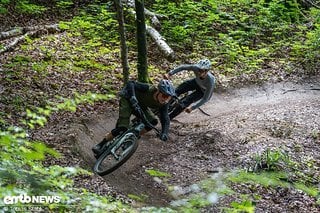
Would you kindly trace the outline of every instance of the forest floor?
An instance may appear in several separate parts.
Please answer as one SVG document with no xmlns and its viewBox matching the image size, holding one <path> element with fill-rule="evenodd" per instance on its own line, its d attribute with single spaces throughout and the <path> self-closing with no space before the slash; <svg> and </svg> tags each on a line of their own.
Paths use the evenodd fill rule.
<svg viewBox="0 0 320 213">
<path fill-rule="evenodd" d="M 163 142 L 156 138 L 154 132 L 150 132 L 141 138 L 137 152 L 122 166 L 112 173 L 103 177 L 96 175 L 81 175 L 75 181 L 75 185 L 89 191 L 104 195 L 109 195 L 135 206 L 171 206 L 178 205 L 189 194 L 200 192 L 196 184 L 207 178 L 219 182 L 227 172 L 232 172 L 242 168 L 247 169 L 255 166 L 256 162 L 254 158 L 268 149 L 275 150 L 281 149 L 297 162 L 308 162 L 312 165 L 312 169 L 307 168 L 303 173 L 313 174 L 316 178 L 320 176 L 320 75 L 303 79 L 296 77 L 276 83 L 266 83 L 259 86 L 255 85 L 216 92 L 210 102 L 201 108 L 211 116 L 206 116 L 198 110 L 188 114 L 181 114 L 171 123 L 170 138 L 169 142 Z M 114 127 L 117 117 L 117 109 L 115 103 L 102 103 L 79 110 L 75 114 L 67 112 L 52 116 L 46 126 L 30 132 L 30 139 L 43 141 L 63 154 L 59 159 L 49 157 L 43 164 L 47 165 L 78 166 L 91 171 L 95 161 L 90 148 L 101 140 L 104 134 Z M 256 212 L 320 212 L 320 206 L 316 203 L 316 199 L 293 187 L 263 187 L 257 184 L 247 184 L 241 183 L 232 185 L 232 189 L 238 193 L 218 198 L 209 206 L 205 208 L 202 212 L 221 212 L 220 207 L 230 207 L 231 201 L 240 201 L 239 194 L 248 194 L 251 200 L 255 200 Z M 30 79 L 32 70 L 23 74 L 28 77 L 17 76 L 1 68 L 11 53 L 0 58 L 0 71 L 2 75 L 0 79 L 0 96 L 7 97 L 22 93 L 19 89 L 25 84 L 29 86 L 28 90 L 23 90 L 27 100 L 37 100 L 35 91 L 46 90 L 53 93 L 55 86 L 54 82 L 62 83 L 61 88 L 75 88 L 79 89 L 85 88 L 83 79 L 72 76 L 55 76 L 47 79 L 37 78 L 35 85 Z M 11 120 L 25 115 L 13 112 L 18 106 L 8 107 L 4 101 L 0 106 L 2 112 L 7 111 Z M 152 177 L 146 173 L 147 168 L 169 173 L 171 177 L 159 178 Z M 13 81 L 20 77 L 24 80 L 7 84 L 2 82 L 5 75 L 12 76 Z M 272 76 L 279 73 L 279 68 L 267 76 Z M 130 199 L 131 195 L 142 199 Z M 50 80 L 53 87 L 48 87 Z M 30 24 L 30 20 L 24 22 Z"/>
<path fill-rule="evenodd" d="M 103 195 L 109 195 L 138 207 L 143 206 L 169 206 L 179 205 L 187 195 L 199 193 L 198 182 L 207 179 L 212 179 L 224 185 L 221 181 L 226 173 L 235 171 L 239 169 L 249 169 L 256 166 L 256 156 L 260 156 L 269 149 L 275 151 L 280 150 L 286 152 L 290 158 L 296 162 L 310 165 L 301 172 L 308 177 L 314 175 L 319 184 L 320 167 L 320 75 L 309 78 L 301 78 L 293 75 L 290 79 L 282 78 L 280 70 L 275 68 L 268 76 L 280 76 L 283 81 L 230 89 L 222 85 L 222 89 L 217 90 L 211 101 L 201 108 L 211 116 L 205 115 L 198 110 L 188 114 L 183 113 L 171 123 L 170 138 L 169 142 L 163 142 L 156 138 L 154 132 L 150 132 L 141 138 L 137 152 L 122 166 L 111 174 L 101 177 L 94 175 L 82 175 L 75 180 L 76 186 Z M 102 139 L 103 135 L 114 127 L 118 115 L 116 100 L 78 109 L 76 113 L 65 112 L 52 116 L 45 127 L 30 131 L 30 138 L 34 140 L 40 140 L 62 153 L 62 157 L 58 159 L 49 157 L 44 163 L 48 165 L 77 166 L 87 169 L 91 171 L 95 161 L 90 148 Z M 320 207 L 316 199 L 293 187 L 264 187 L 258 184 L 246 183 L 232 184 L 232 190 L 238 192 L 230 195 L 218 197 L 203 212 L 219 212 L 221 207 L 230 207 L 231 201 L 241 201 L 240 194 L 247 194 L 251 200 L 255 200 L 256 212 L 320 212 Z M 75 88 L 79 89 L 90 88 L 83 77 L 59 75 L 41 79 L 31 70 L 14 74 L 0 67 L 1 77 L 0 93 L 4 100 L 12 96 L 20 97 L 24 100 L 38 102 L 38 95 L 46 92 L 55 93 L 56 85 L 61 85 L 59 95 L 69 94 L 69 88 Z M 8 106 L 5 102 L 0 103 L 1 111 L 7 111 L 12 124 L 17 118 L 24 117 L 25 113 L 14 113 L 19 105 Z M 150 176 L 146 171 L 150 169 L 166 172 L 172 176 L 165 178 L 158 178 Z M 6 61 L 7 56 L 0 58 L 0 65 Z M 24 80 L 19 83 L 14 83 L 17 78 Z M 9 81 L 4 81 L 4 76 L 8 76 Z M 35 81 L 31 77 L 35 74 Z M 245 78 L 242 82 L 247 82 Z"/>
<path fill-rule="evenodd" d="M 309 79 L 276 83 L 267 83 L 261 86 L 251 86 L 214 94 L 212 100 L 201 108 L 211 116 L 205 115 L 198 110 L 188 114 L 181 114 L 171 124 L 171 133 L 169 142 L 163 142 L 156 138 L 154 132 L 150 132 L 141 138 L 137 152 L 121 168 L 102 178 L 95 176 L 81 178 L 76 183 L 101 194 L 111 194 L 129 201 L 125 197 L 130 194 L 141 198 L 143 202 L 131 201 L 134 206 L 169 206 L 190 192 L 190 186 L 206 178 L 216 178 L 225 171 L 229 172 L 239 168 L 248 168 L 254 166 L 254 157 L 264 152 L 268 149 L 275 150 L 281 148 L 294 160 L 299 162 L 311 159 L 314 164 L 312 172 L 316 175 L 320 175 L 320 87 L 320 76 Z M 59 123 L 47 128 L 42 133 L 54 135 L 54 147 L 59 147 L 66 157 L 63 161 L 68 161 L 90 170 L 94 164 L 95 160 L 91 151 L 91 147 L 102 139 L 103 135 L 114 127 L 118 113 L 113 109 L 107 109 L 104 114 L 81 117 L 68 123 Z M 233 190 L 250 195 L 259 194 L 261 198 L 256 201 L 256 212 L 320 212 L 320 208 L 315 199 L 300 191 L 293 188 L 252 187 L 252 185 L 241 184 L 234 186 Z M 236 197 L 226 196 L 207 208 L 206 211 L 217 212 L 219 207 L 228 205 Z M 152 177 L 146 173 L 147 168 L 169 173 L 171 177 L 164 179 Z M 169 193 L 168 185 L 176 189 Z"/>
</svg>

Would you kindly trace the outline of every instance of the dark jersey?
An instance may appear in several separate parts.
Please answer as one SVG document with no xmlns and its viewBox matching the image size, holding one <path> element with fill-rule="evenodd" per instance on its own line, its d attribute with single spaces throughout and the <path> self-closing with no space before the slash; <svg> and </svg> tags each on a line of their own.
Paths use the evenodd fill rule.
<svg viewBox="0 0 320 213">
<path fill-rule="evenodd" d="M 136 96 L 137 99 L 142 110 L 146 113 L 150 113 L 150 109 L 158 109 L 159 111 L 159 116 L 162 127 L 162 133 L 167 134 L 168 134 L 169 129 L 170 121 L 168 113 L 168 104 L 161 104 L 157 101 L 154 99 L 154 95 L 157 90 L 158 89 L 154 86 L 150 84 L 142 83 L 141 82 L 129 81 L 121 92 L 120 95 L 128 99 L 129 100 L 132 96 Z"/>
</svg>

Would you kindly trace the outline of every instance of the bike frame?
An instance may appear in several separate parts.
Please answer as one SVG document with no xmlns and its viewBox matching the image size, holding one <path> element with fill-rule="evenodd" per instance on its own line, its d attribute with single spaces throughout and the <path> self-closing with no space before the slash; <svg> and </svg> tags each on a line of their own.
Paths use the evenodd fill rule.
<svg viewBox="0 0 320 213">
<path fill-rule="evenodd" d="M 114 138 L 109 145 L 105 144 L 103 148 L 104 149 L 102 153 L 97 160 L 93 168 L 94 172 L 102 176 L 108 174 L 112 172 L 118 168 L 123 164 L 133 155 L 136 150 L 138 146 L 138 141 L 141 132 L 146 126 L 141 120 L 137 119 L 133 123 L 127 131 L 120 135 Z M 107 165 L 105 169 L 101 167 L 105 161 L 110 162 L 111 165 Z M 149 123 L 147 124 L 158 133 L 160 133 L 158 129 Z M 124 146 L 129 144 L 129 146 L 127 147 Z M 145 122 L 149 122 L 146 119 Z M 145 115 L 144 118 L 145 120 Z"/>
</svg>

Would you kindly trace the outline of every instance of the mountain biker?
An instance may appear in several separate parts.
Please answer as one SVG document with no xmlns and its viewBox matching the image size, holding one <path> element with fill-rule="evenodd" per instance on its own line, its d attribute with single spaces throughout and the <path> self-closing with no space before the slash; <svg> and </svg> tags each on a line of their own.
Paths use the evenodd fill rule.
<svg viewBox="0 0 320 213">
<path fill-rule="evenodd" d="M 212 96 L 215 84 L 215 77 L 209 71 L 211 67 L 211 62 L 207 59 L 203 59 L 194 64 L 187 64 L 181 65 L 174 69 L 168 72 L 164 77 L 168 79 L 173 75 L 180 72 L 185 70 L 189 71 L 193 71 L 195 75 L 195 78 L 185 81 L 179 85 L 176 89 L 176 94 L 178 97 L 182 94 L 186 93 L 190 91 L 193 91 L 171 114 L 170 112 L 170 120 L 180 114 L 183 110 L 188 113 L 198 108 L 208 101 Z M 194 104 L 190 106 L 193 102 Z"/>
<path fill-rule="evenodd" d="M 133 81 L 129 81 L 121 91 L 120 93 L 119 110 L 119 117 L 117 121 L 116 126 L 111 132 L 107 134 L 103 140 L 92 148 L 92 150 L 95 154 L 96 157 L 100 155 L 100 151 L 103 145 L 110 141 L 115 137 L 125 132 L 129 127 L 130 120 L 130 116 L 133 114 L 141 118 L 143 112 L 149 122 L 153 125 L 157 125 L 158 121 L 153 114 L 150 109 L 159 109 L 159 116 L 162 128 L 161 134 L 159 136 L 162 141 L 168 140 L 168 133 L 169 129 L 170 121 L 168 113 L 168 103 L 172 98 L 176 96 L 175 89 L 171 82 L 168 80 L 164 79 L 159 82 L 158 87 L 152 86 L 154 85 Z M 147 125 L 141 134 L 141 135 L 152 129 Z"/>
</svg>

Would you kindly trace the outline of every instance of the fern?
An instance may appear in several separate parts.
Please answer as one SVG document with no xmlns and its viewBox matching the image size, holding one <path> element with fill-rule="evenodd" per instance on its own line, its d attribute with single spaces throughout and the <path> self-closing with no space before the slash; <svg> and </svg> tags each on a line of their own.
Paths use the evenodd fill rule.
<svg viewBox="0 0 320 213">
<path fill-rule="evenodd" d="M 22 13 L 29 14 L 40 14 L 47 10 L 47 8 L 43 6 L 38 5 L 30 3 L 28 0 L 21 0 L 17 1 L 16 9 Z"/>
</svg>

